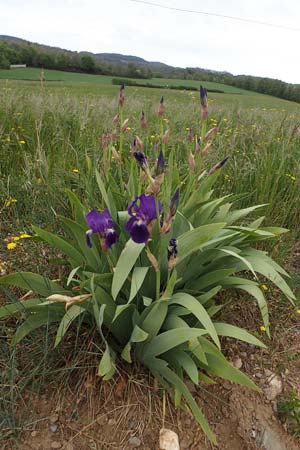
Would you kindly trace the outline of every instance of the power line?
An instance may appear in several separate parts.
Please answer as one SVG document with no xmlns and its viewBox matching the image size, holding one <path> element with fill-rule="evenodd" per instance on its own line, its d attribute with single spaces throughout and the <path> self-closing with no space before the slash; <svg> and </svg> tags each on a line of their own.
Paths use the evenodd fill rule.
<svg viewBox="0 0 300 450">
<path fill-rule="evenodd" d="M 225 15 L 221 14 L 208 12 L 206 11 L 194 10 L 179 8 L 164 5 L 147 1 L 139 0 L 129 0 L 129 1 L 156 7 L 169 10 L 182 12 L 189 13 L 199 14 L 203 15 L 210 16 L 244 22 L 256 24 L 266 26 L 288 30 L 293 31 L 300 31 L 300 28 L 295 28 L 283 25 L 269 23 L 269 22 L 258 21 L 256 20 L 250 19 L 234 16 Z"/>
</svg>

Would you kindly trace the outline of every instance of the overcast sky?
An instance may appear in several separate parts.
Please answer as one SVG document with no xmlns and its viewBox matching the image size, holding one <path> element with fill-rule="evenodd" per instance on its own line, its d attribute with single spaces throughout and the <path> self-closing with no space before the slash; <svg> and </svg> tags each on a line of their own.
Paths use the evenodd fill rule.
<svg viewBox="0 0 300 450">
<path fill-rule="evenodd" d="M 0 34 L 12 35 L 36 42 L 78 51 L 111 52 L 135 55 L 151 61 L 158 61 L 181 67 L 201 67 L 211 69 L 228 71 L 234 74 L 246 74 L 272 77 L 295 83 L 300 83 L 300 61 L 299 54 L 300 32 L 235 21 L 228 19 L 162 9 L 125 0 L 0 0 Z M 242 17 L 300 29 L 300 0 L 211 0 L 206 2 L 199 0 L 153 0 L 153 2 L 168 6 Z"/>
</svg>

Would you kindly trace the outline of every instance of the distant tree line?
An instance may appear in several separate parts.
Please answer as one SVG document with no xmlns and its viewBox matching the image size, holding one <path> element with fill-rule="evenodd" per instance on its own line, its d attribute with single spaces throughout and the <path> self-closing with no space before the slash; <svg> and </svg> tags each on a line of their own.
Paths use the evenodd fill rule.
<svg viewBox="0 0 300 450">
<path fill-rule="evenodd" d="M 14 38 L 0 40 L 0 68 L 9 68 L 10 64 L 25 64 L 32 67 L 37 67 L 67 71 L 116 76 L 121 77 L 132 78 L 151 79 L 152 77 L 169 78 L 188 80 L 198 80 L 202 82 L 209 81 L 231 85 L 240 88 L 274 96 L 285 99 L 295 101 L 300 103 L 300 84 L 290 84 L 279 80 L 252 76 L 243 75 L 235 76 L 227 72 L 221 72 L 198 68 L 173 68 L 164 64 L 158 72 L 156 67 L 152 70 L 150 65 L 131 62 L 125 63 L 116 57 L 116 62 L 103 60 L 95 55 L 88 53 L 81 53 L 68 51 L 63 49 L 36 44 L 23 40 Z"/>
<path fill-rule="evenodd" d="M 127 64 L 106 62 L 94 57 L 92 54 L 67 51 L 52 47 L 47 47 L 42 45 L 30 43 L 26 41 L 0 40 L 0 69 L 6 69 L 12 64 L 25 64 L 31 67 L 38 67 L 48 69 L 104 75 L 115 75 L 125 77 L 147 79 L 152 78 L 153 74 L 149 67 L 141 67 L 131 62 Z"/>
<path fill-rule="evenodd" d="M 184 69 L 175 69 L 171 76 L 173 78 L 187 79 L 191 80 L 208 81 L 216 82 L 234 86 L 243 89 L 257 92 L 293 101 L 300 102 L 300 84 L 292 84 L 286 83 L 280 80 L 262 77 L 243 75 L 239 75 L 235 76 L 227 72 L 220 72 L 198 68 L 188 68 Z"/>
</svg>

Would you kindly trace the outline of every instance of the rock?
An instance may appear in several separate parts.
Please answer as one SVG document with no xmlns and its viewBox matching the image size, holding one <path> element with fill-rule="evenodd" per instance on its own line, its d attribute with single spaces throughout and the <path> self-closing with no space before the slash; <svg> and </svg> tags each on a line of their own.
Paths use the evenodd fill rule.
<svg viewBox="0 0 300 450">
<path fill-rule="evenodd" d="M 50 423 L 53 424 L 57 422 L 59 418 L 58 414 L 54 413 L 56 414 L 52 414 L 49 419 Z"/>
<path fill-rule="evenodd" d="M 269 376 L 273 375 L 272 371 L 268 369 L 264 369 L 264 373 L 266 377 L 271 377 Z"/>
<path fill-rule="evenodd" d="M 31 436 L 34 437 L 36 437 L 38 433 L 35 429 L 34 431 L 31 432 Z"/>
<path fill-rule="evenodd" d="M 191 444 L 190 440 L 186 437 L 185 437 L 181 440 L 180 445 L 180 449 L 183 450 L 187 450 L 189 449 Z"/>
<path fill-rule="evenodd" d="M 161 450 L 180 450 L 178 436 L 176 433 L 171 430 L 166 429 L 162 428 L 160 431 L 160 435 L 159 439 L 160 447 Z"/>
<path fill-rule="evenodd" d="M 62 445 L 61 443 L 57 441 L 53 441 L 51 444 L 51 449 L 59 449 L 63 446 Z"/>
<path fill-rule="evenodd" d="M 273 430 L 267 426 L 265 426 L 260 436 L 258 436 L 257 442 L 260 446 L 266 450 L 287 450 L 287 448 L 285 444 L 282 440 L 279 434 L 278 434 Z"/>
<path fill-rule="evenodd" d="M 50 430 L 53 434 L 54 433 L 58 430 L 58 424 L 54 423 L 56 424 L 51 424 L 50 426 Z"/>
<path fill-rule="evenodd" d="M 276 397 L 282 393 L 282 381 L 277 375 L 273 374 L 267 379 L 268 385 L 265 389 L 265 394 L 267 399 L 271 401 L 275 399 Z"/>
<path fill-rule="evenodd" d="M 242 369 L 241 368 L 243 364 L 242 360 L 240 359 L 242 358 L 237 357 L 233 362 L 233 366 L 238 369 Z"/>
<path fill-rule="evenodd" d="M 263 375 L 259 372 L 258 371 L 255 375 L 255 377 L 260 379 L 260 377 L 261 379 Z"/>
<path fill-rule="evenodd" d="M 70 442 L 66 442 L 65 445 L 65 450 L 74 450 L 74 447 L 72 443 Z"/>
<path fill-rule="evenodd" d="M 128 442 L 131 447 L 136 448 L 140 446 L 141 444 L 141 439 L 135 436 L 130 438 L 129 438 Z"/>
<path fill-rule="evenodd" d="M 133 419 L 134 420 L 130 420 L 128 424 L 128 429 L 136 429 L 138 426 L 138 421 Z"/>
</svg>

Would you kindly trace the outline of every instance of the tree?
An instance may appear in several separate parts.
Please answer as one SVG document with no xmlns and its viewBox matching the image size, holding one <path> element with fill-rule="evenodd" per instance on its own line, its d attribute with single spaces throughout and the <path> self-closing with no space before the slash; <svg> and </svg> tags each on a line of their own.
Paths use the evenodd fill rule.
<svg viewBox="0 0 300 450">
<path fill-rule="evenodd" d="M 95 71 L 96 63 L 95 65 L 95 60 L 92 56 L 88 55 L 83 55 L 82 57 L 81 55 L 80 65 L 80 69 L 85 72 L 92 73 L 96 72 Z"/>
</svg>

